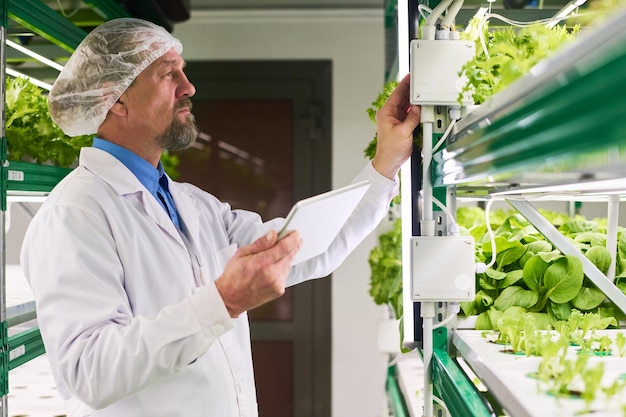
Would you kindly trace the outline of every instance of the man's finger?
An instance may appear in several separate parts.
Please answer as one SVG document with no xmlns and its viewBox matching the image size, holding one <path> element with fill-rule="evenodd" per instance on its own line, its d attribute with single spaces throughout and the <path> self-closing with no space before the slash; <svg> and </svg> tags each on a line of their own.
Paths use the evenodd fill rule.
<svg viewBox="0 0 626 417">
<path fill-rule="evenodd" d="M 277 231 L 271 230 L 263 236 L 258 239 L 250 244 L 242 247 L 239 251 L 240 255 L 245 256 L 250 255 L 261 252 L 270 248 L 276 243 L 277 239 Z"/>
</svg>

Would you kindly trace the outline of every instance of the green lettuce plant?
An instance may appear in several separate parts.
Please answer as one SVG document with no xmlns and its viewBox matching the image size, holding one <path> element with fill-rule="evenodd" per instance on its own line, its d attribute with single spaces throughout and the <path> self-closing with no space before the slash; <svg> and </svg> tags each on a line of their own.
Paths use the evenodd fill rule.
<svg viewBox="0 0 626 417">
<path fill-rule="evenodd" d="M 14 161 L 25 161 L 64 167 L 70 167 L 76 163 L 82 147 L 91 146 L 95 134 L 73 137 L 67 136 L 51 118 L 48 109 L 47 99 L 42 89 L 23 77 L 6 77 L 5 120 L 8 159 Z M 177 169 L 179 161 L 178 156 L 165 151 L 161 159 L 165 170 L 173 179 L 177 179 L 179 175 Z"/>
<path fill-rule="evenodd" d="M 483 273 L 476 275 L 477 292 L 474 301 L 461 303 L 462 311 L 466 316 L 477 315 L 476 329 L 497 329 L 497 321 L 501 313 L 514 306 L 520 308 L 525 312 L 544 314 L 553 327 L 560 320 L 567 320 L 573 310 L 596 313 L 601 317 L 614 320 L 620 314 L 616 309 L 583 273 L 581 261 L 576 257 L 563 255 L 521 216 L 515 212 L 497 223 L 490 217 L 497 253 L 495 263 Z M 606 247 L 606 224 L 604 220 L 589 221 L 580 216 L 569 218 L 557 213 L 542 211 L 543 215 L 557 224 L 558 230 L 580 249 L 589 260 L 603 272 L 608 270 L 610 255 Z M 471 218 L 471 223 L 461 224 L 463 232 L 474 236 L 476 243 L 476 258 L 487 264 L 492 258 L 491 240 L 485 226 L 475 214 L 483 209 L 467 208 L 472 213 L 468 216 L 463 215 L 464 207 L 459 207 L 458 222 Z M 625 251 L 620 254 L 618 249 L 617 270 L 618 283 L 624 279 Z M 620 228 L 618 235 L 618 246 L 624 246 L 625 232 Z"/>
</svg>

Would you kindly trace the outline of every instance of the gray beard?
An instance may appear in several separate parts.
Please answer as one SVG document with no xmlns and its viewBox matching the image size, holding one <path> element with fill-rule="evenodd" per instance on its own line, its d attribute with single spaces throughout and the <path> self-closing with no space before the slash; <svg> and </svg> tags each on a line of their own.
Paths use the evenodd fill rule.
<svg viewBox="0 0 626 417">
<path fill-rule="evenodd" d="M 196 124 L 194 114 L 189 114 L 185 123 L 180 122 L 177 118 L 172 122 L 165 132 L 156 138 L 157 143 L 164 149 L 169 150 L 181 150 L 189 148 L 195 143 L 198 133 L 198 129 Z"/>
</svg>

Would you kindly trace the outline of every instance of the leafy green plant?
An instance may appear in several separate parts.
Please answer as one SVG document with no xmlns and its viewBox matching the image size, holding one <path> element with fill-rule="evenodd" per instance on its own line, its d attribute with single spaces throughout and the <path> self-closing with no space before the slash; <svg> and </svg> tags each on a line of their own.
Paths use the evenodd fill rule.
<svg viewBox="0 0 626 417">
<path fill-rule="evenodd" d="M 21 161 L 30 161 L 41 164 L 49 164 L 64 167 L 71 167 L 76 161 L 82 147 L 91 146 L 95 134 L 73 137 L 67 136 L 50 117 L 46 97 L 43 90 L 26 78 L 20 77 L 14 78 L 6 76 L 6 96 L 5 100 L 7 148 L 8 160 Z M 165 171 L 175 180 L 178 176 L 177 167 L 180 159 L 175 155 L 165 152 L 161 158 Z"/>
<path fill-rule="evenodd" d="M 567 320 L 573 309 L 595 313 L 614 322 L 617 311 L 605 297 L 583 274 L 581 261 L 573 256 L 565 256 L 555 248 L 519 214 L 513 213 L 503 218 L 499 215 L 497 224 L 490 215 L 490 222 L 493 229 L 497 255 L 495 263 L 482 274 L 477 274 L 477 292 L 475 301 L 460 303 L 465 316 L 478 315 L 476 329 L 492 329 L 497 327 L 498 312 L 502 312 L 513 306 L 519 307 L 529 312 L 546 314 L 553 326 L 558 320 Z M 602 271 L 606 271 L 610 262 L 610 256 L 606 247 L 606 228 L 603 220 L 589 221 L 579 215 L 570 219 L 563 215 L 541 210 L 546 219 L 558 220 L 560 232 L 567 237 Z M 463 232 L 471 234 L 476 239 L 476 255 L 478 260 L 486 262 L 492 258 L 491 239 L 480 219 L 485 217 L 475 214 L 483 209 L 472 208 L 470 217 L 462 214 L 466 209 L 460 206 L 458 213 L 459 222 L 469 218 L 470 223 L 461 224 Z M 623 257 L 618 253 L 618 277 L 624 275 Z M 619 243 L 626 236 L 620 228 Z"/>
<path fill-rule="evenodd" d="M 390 81 L 384 85 L 382 90 L 371 104 L 366 110 L 369 117 L 371 121 L 375 124 L 376 122 L 376 114 L 385 103 L 399 82 L 395 81 Z M 373 138 L 366 147 L 364 151 L 365 155 L 368 159 L 372 159 L 375 155 L 376 151 L 377 139 L 377 133 L 375 133 Z"/>
<path fill-rule="evenodd" d="M 6 131 L 8 155 L 9 159 L 18 161 L 30 159 L 38 163 L 50 163 L 64 167 L 68 167 L 76 161 L 81 147 L 90 145 L 94 135 L 89 136 L 69 137 L 50 118 L 46 98 L 41 89 L 25 78 L 19 78 L 6 77 Z"/>
<path fill-rule="evenodd" d="M 374 248 L 370 253 L 368 261 L 371 269 L 370 286 L 369 292 L 377 305 L 389 305 L 392 309 L 395 318 L 400 319 L 403 311 L 402 302 L 402 282 L 401 245 L 401 219 L 395 219 L 392 230 L 379 235 L 379 245 Z"/>
<path fill-rule="evenodd" d="M 599 393 L 603 393 L 607 399 L 617 395 L 626 385 L 622 382 L 614 382 L 606 387 L 602 385 L 605 362 L 590 363 L 590 355 L 568 355 L 569 346 L 561 340 L 557 340 L 544 350 L 536 375 L 538 382 L 539 389 L 559 398 L 579 398 L 584 400 L 584 408 L 580 410 L 580 414 L 591 412 L 591 405 Z"/>
<path fill-rule="evenodd" d="M 575 37 L 579 29 L 578 25 L 571 30 L 563 26 L 548 28 L 542 23 L 521 28 L 504 27 L 497 30 L 489 31 L 489 24 L 474 18 L 468 26 L 472 29 L 464 34 L 465 38 L 476 42 L 476 56 L 463 66 L 462 74 L 469 80 L 458 98 L 463 97 L 463 93 L 470 92 L 475 104 L 480 104 L 524 75 L 536 64 L 559 49 L 566 43 Z"/>
</svg>

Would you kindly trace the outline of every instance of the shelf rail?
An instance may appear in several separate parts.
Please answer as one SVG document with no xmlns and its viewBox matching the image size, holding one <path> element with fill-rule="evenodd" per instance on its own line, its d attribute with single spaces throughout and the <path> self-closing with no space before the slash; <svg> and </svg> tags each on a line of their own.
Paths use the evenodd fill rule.
<svg viewBox="0 0 626 417">
<path fill-rule="evenodd" d="M 626 16 L 626 11 L 621 11 L 599 28 L 591 29 L 550 57 L 539 63 L 526 75 L 479 106 L 456 124 L 444 149 L 434 155 L 433 184 L 438 187 L 453 185 L 461 187 L 478 186 L 521 189 L 530 186 L 584 182 L 597 179 L 626 177 L 626 97 L 617 86 L 626 84 L 626 27 L 622 24 Z"/>
<path fill-rule="evenodd" d="M 564 254 L 577 257 L 582 262 L 583 271 L 590 281 L 608 297 L 622 312 L 626 313 L 626 295 L 586 257 L 529 202 L 521 199 L 507 199 L 506 201 L 521 214 L 558 249 Z"/>
</svg>

